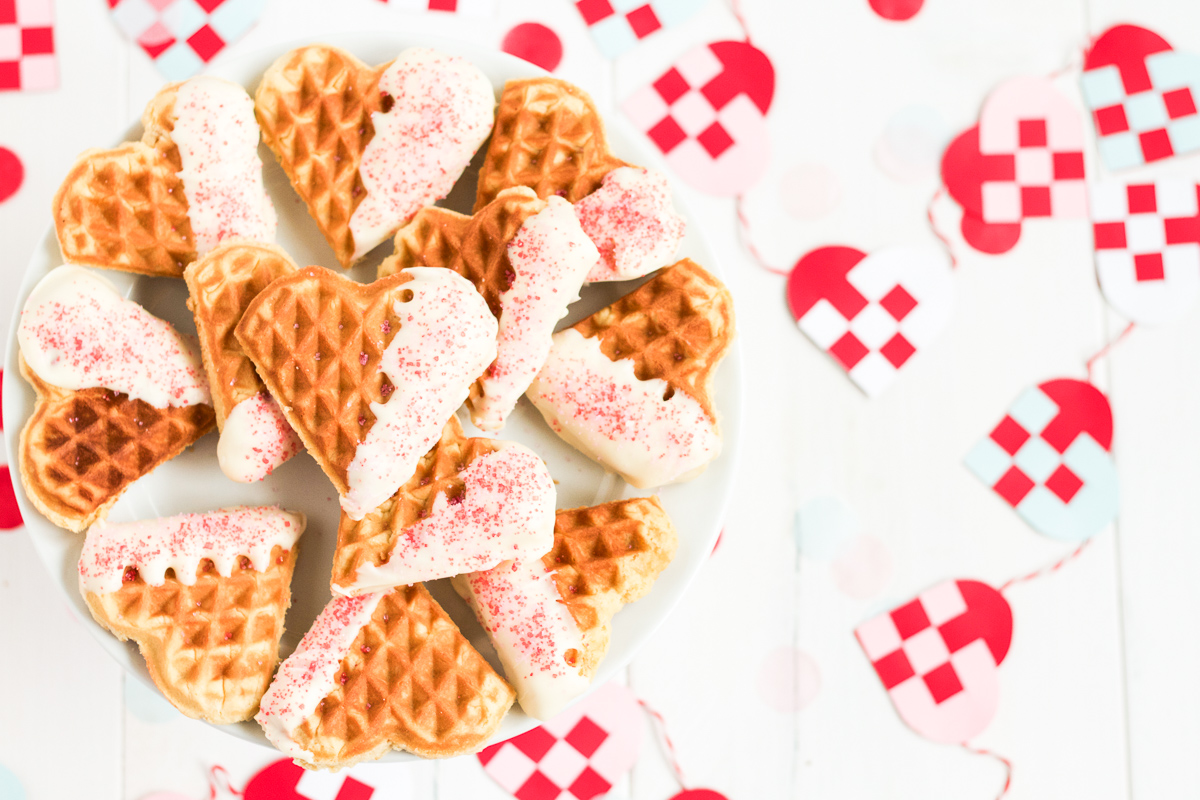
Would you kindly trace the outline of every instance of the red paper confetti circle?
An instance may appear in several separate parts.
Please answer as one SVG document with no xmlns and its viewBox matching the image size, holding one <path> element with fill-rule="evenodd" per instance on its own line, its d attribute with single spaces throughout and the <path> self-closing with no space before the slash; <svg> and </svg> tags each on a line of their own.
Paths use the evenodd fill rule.
<svg viewBox="0 0 1200 800">
<path fill-rule="evenodd" d="M 551 72 L 560 64 L 563 53 L 563 45 L 558 35 L 547 26 L 532 22 L 525 22 L 517 25 L 507 32 L 502 42 L 501 49 L 505 52 L 534 64 Z"/>
<path fill-rule="evenodd" d="M 715 791 L 708 789 L 687 789 L 670 798 L 670 800 L 728 800 L 725 796 Z"/>
<path fill-rule="evenodd" d="M 22 184 L 24 176 L 24 168 L 21 161 L 14 152 L 4 147 L 0 147 L 0 202 L 3 202 L 16 193 Z"/>
<path fill-rule="evenodd" d="M 869 0 L 871 8 L 882 18 L 892 21 L 906 21 L 915 16 L 922 8 L 924 0 Z"/>
</svg>

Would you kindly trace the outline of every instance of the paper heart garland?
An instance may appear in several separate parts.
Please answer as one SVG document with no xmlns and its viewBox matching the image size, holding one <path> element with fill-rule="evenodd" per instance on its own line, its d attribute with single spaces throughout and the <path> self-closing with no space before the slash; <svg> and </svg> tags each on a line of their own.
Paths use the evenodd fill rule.
<svg viewBox="0 0 1200 800">
<path fill-rule="evenodd" d="M 968 244 L 980 251 L 994 254 L 1008 251 L 1019 239 L 1021 221 L 1033 217 L 1081 218 L 1087 216 L 1083 129 L 1079 114 L 1069 101 L 1045 78 L 1020 77 L 1003 83 L 989 95 L 982 109 L 979 123 L 954 139 L 944 153 L 941 167 L 942 179 L 949 193 L 963 208 L 962 233 Z"/>
<path fill-rule="evenodd" d="M 628 688 L 610 683 L 594 691 L 586 698 L 544 724 L 510 740 L 486 748 L 477 755 L 488 775 L 519 800 L 555 800 L 560 797 L 586 800 L 606 794 L 633 766 L 640 751 L 642 732 L 639 702 Z"/>
<path fill-rule="evenodd" d="M 903 720 L 918 733 L 934 741 L 944 743 L 962 743 L 981 732 L 994 716 L 999 700 L 998 667 L 1008 653 L 1013 627 L 1012 609 L 998 590 L 976 580 L 954 580 L 935 585 L 912 600 L 874 618 L 857 628 L 854 633 Z"/>
<path fill-rule="evenodd" d="M 869 397 L 885 389 L 916 352 L 932 343 L 949 319 L 954 300 L 950 266 L 943 252 L 930 248 L 895 246 L 869 255 L 849 246 L 820 247 L 800 258 L 788 278 L 787 295 L 790 309 L 801 330 L 819 347 L 830 355 Z"/>
<path fill-rule="evenodd" d="M 244 36 L 261 15 L 266 0 L 108 0 L 113 19 L 122 31 L 141 46 L 161 73 L 170 80 L 183 80 L 197 73 L 227 46 Z"/>
<path fill-rule="evenodd" d="M 1114 170 L 1131 167 L 1200 149 L 1200 115 L 1196 106 L 1200 93 L 1200 55 L 1174 51 L 1169 43 L 1156 33 L 1134 25 L 1120 25 L 1109 29 L 1093 42 L 1086 55 L 1081 80 L 1085 103 L 1091 111 L 1098 136 L 1098 149 L 1107 167 Z"/>
<path fill-rule="evenodd" d="M 1091 202 L 1096 264 L 1099 283 L 1109 303 L 1120 312 L 1139 324 L 1155 325 L 1171 321 L 1183 315 L 1193 304 L 1200 290 L 1200 186 L 1193 181 L 1165 179 L 1154 183 L 1127 184 L 1116 182 L 1097 183 L 1091 186 Z"/>
<path fill-rule="evenodd" d="M 719 196 L 735 196 L 754 184 L 765 171 L 769 158 L 770 141 L 765 118 L 772 102 L 775 80 L 774 69 L 767 55 L 745 41 L 721 41 L 693 49 L 663 75 L 628 98 L 621 107 L 639 129 L 648 136 L 683 180 L 702 191 Z"/>
<path fill-rule="evenodd" d="M 1108 399 L 1092 384 L 1074 379 L 1055 379 L 1025 390 L 1000 422 L 966 457 L 966 467 L 1014 508 L 1020 516 L 1038 532 L 1058 540 L 1079 542 L 1090 538 L 1115 518 L 1118 506 L 1118 479 L 1111 453 L 1114 420 Z"/>
<path fill-rule="evenodd" d="M 615 58 L 632 49 L 640 41 L 662 29 L 674 27 L 692 17 L 709 0 L 576 0 L 575 5 L 582 16 L 598 48 L 606 58 Z"/>
<path fill-rule="evenodd" d="M 0 90 L 46 90 L 58 86 L 58 72 L 53 29 L 54 17 L 52 0 L 6 0 L 0 3 Z"/>
</svg>

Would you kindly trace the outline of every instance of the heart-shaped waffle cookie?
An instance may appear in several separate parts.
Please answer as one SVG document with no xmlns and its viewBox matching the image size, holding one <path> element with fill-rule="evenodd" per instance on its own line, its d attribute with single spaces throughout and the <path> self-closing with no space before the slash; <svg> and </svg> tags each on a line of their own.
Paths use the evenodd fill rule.
<svg viewBox="0 0 1200 800">
<path fill-rule="evenodd" d="M 605 135 L 603 122 L 587 92 L 565 81 L 548 77 L 507 81 L 498 107 L 494 131 L 478 178 L 475 211 L 481 210 L 506 188 L 520 186 L 532 188 L 542 199 L 558 194 L 574 204 L 597 189 L 605 176 L 614 169 L 629 165 L 611 153 Z"/>
<path fill-rule="evenodd" d="M 623 606 L 646 595 L 673 557 L 678 543 L 675 528 L 657 498 L 645 497 L 556 512 L 553 548 L 541 558 L 522 563 L 509 561 L 489 570 L 454 577 L 454 588 L 467 600 L 490 635 L 508 675 L 517 688 L 519 700 L 525 712 L 540 719 L 552 718 L 572 699 L 585 691 L 609 645 L 611 619 Z"/>
<path fill-rule="evenodd" d="M 585 454 L 618 473 L 634 486 L 643 488 L 694 479 L 720 451 L 720 438 L 712 394 L 713 373 L 732 343 L 734 328 L 732 297 L 720 281 L 689 259 L 683 259 L 613 304 L 555 335 L 550 355 L 526 394 L 554 431 Z"/>
<path fill-rule="evenodd" d="M 172 704 L 186 715 L 216 723 L 231 723 L 250 719 L 256 711 L 277 663 L 279 643 L 291 598 L 290 583 L 295 562 L 295 544 L 305 525 L 304 516 L 269 508 L 240 508 L 118 525 L 99 524 L 89 530 L 79 562 L 80 590 L 95 620 L 122 640 L 136 640 L 155 683 Z"/>
<path fill-rule="evenodd" d="M 358 520 L 389 498 L 412 475 L 421 459 L 438 439 L 445 424 L 466 397 L 471 383 L 494 360 L 497 326 L 485 302 L 471 284 L 453 271 L 438 269 L 405 270 L 370 284 L 361 284 L 319 267 L 309 267 L 275 281 L 251 301 L 236 330 L 237 339 L 299 436 L 342 495 L 342 508 Z"/>
<path fill-rule="evenodd" d="M 181 277 L 185 266 L 226 236 L 242 236 L 269 241 L 275 236 L 275 212 L 262 186 L 261 163 L 257 156 L 258 133 L 251 99 L 239 85 L 213 78 L 203 77 L 165 86 L 148 104 L 142 119 L 145 132 L 141 141 L 127 143 L 110 150 L 89 150 L 80 155 L 53 199 L 56 233 L 65 261 L 151 275 Z"/>
<path fill-rule="evenodd" d="M 546 358 L 555 324 L 566 314 L 568 304 L 578 298 L 579 287 L 600 256 L 576 218 L 571 206 L 560 198 L 542 201 L 528 188 L 516 187 L 502 191 L 495 200 L 470 217 L 446 209 L 427 207 L 395 235 L 395 253 L 379 265 L 381 277 L 410 266 L 448 267 L 471 281 L 486 300 L 499 325 L 498 358 L 472 386 L 467 402 L 474 424 L 486 431 L 498 431 Z"/>
<path fill-rule="evenodd" d="M 375 759 L 391 748 L 404 749 L 426 758 L 445 757 L 478 751 L 497 729 L 514 698 L 514 691 L 470 644 L 421 583 L 383 593 L 334 598 L 321 613 L 294 653 L 282 663 L 256 717 L 271 743 L 309 768 L 339 769 L 364 760 Z"/>
<path fill-rule="evenodd" d="M 264 75 L 256 93 L 256 109 L 265 142 L 273 151 L 342 265 L 346 268 L 390 236 L 420 209 L 447 195 L 492 128 L 495 93 L 485 76 L 465 60 L 426 49 L 409 49 L 390 63 L 371 68 L 346 52 L 322 44 L 295 49 L 277 60 Z"/>
</svg>

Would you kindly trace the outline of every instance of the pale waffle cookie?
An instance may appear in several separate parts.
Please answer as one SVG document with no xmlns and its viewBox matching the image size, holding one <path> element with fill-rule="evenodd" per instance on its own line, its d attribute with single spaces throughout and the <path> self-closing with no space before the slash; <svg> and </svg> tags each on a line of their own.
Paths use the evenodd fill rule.
<svg viewBox="0 0 1200 800">
<path fill-rule="evenodd" d="M 606 175 L 616 168 L 629 165 L 612 154 L 606 139 L 603 122 L 587 92 L 565 81 L 550 76 L 508 81 L 500 100 L 491 141 L 478 177 L 475 211 L 481 209 L 496 198 L 503 189 L 516 186 L 530 187 L 543 199 L 558 194 L 574 204 L 597 189 Z"/>
<path fill-rule="evenodd" d="M 240 85 L 202 76 L 182 83 L 169 83 L 150 101 L 141 119 L 145 130 L 141 141 L 127 143 L 110 150 L 89 150 L 80 155 L 52 200 L 56 232 L 66 262 L 154 275 L 181 277 L 185 266 L 229 234 L 269 240 L 274 237 L 276 215 L 263 187 L 257 151 L 258 133 L 252 115 L 252 102 Z"/>
<path fill-rule="evenodd" d="M 421 460 L 415 473 L 392 498 L 357 522 L 341 514 L 333 563 L 331 586 L 335 593 L 342 593 L 354 583 L 360 566 L 367 563 L 378 565 L 386 561 L 398 537 L 404 534 L 405 529 L 426 516 L 437 496 L 442 493 L 452 497 L 460 495 L 464 484 L 458 475 L 477 457 L 497 450 L 496 440 L 486 438 L 466 438 L 457 418 L 451 418 L 444 428 L 441 439 Z"/>
<path fill-rule="evenodd" d="M 258 565 L 242 554 L 221 565 L 206 557 L 189 564 L 160 568 L 119 556 L 105 565 L 106 554 L 99 555 L 103 567 L 116 572 L 115 585 L 87 587 L 88 582 L 105 583 L 97 579 L 102 569 L 85 576 L 85 563 L 94 541 L 122 526 L 112 526 L 107 530 L 89 532 L 80 565 L 82 595 L 97 622 L 122 640 L 134 640 L 138 645 L 153 681 L 172 704 L 187 716 L 221 724 L 252 719 L 278 662 L 279 642 L 284 630 L 284 618 L 291 601 L 290 585 L 296 557 L 295 535 L 286 537 L 281 544 L 262 546 Z M 301 515 L 284 515 L 295 520 L 301 532 L 304 524 Z M 183 582 L 180 572 L 191 570 L 190 581 Z"/>
<path fill-rule="evenodd" d="M 403 749 L 427 758 L 441 758 L 479 751 L 498 728 L 516 694 L 469 642 L 420 583 L 386 592 L 351 598 L 335 597 L 318 618 L 294 654 L 282 663 L 256 717 L 270 741 L 305 767 L 336 770 L 381 756 L 390 749 Z"/>
<path fill-rule="evenodd" d="M 550 719 L 586 690 L 608 648 L 611 620 L 623 605 L 643 597 L 673 558 L 677 545 L 677 533 L 657 498 L 649 497 L 611 502 L 600 506 L 557 511 L 552 549 L 540 559 L 507 561 L 489 570 L 455 577 L 452 585 L 469 602 L 492 641 L 526 713 L 540 719 Z"/>
<path fill-rule="evenodd" d="M 47 384 L 29 369 L 23 357 L 19 360 L 21 373 L 37 393 L 33 413 L 23 429 L 20 440 L 20 473 L 26 493 L 34 507 L 56 525 L 80 533 L 97 520 L 102 518 L 133 482 L 176 456 L 215 426 L 213 407 L 206 404 L 161 408 L 105 388 L 69 390 Z"/>
<path fill-rule="evenodd" d="M 218 450 L 218 462 L 229 477 L 246 482 L 260 479 L 297 452 L 301 446 L 276 404 L 265 395 L 266 387 L 236 337 L 234 329 L 252 300 L 273 281 L 299 269 L 279 246 L 246 240 L 232 240 L 223 243 L 206 255 L 186 268 L 184 275 L 189 291 L 188 305 L 195 319 L 204 367 L 208 375 L 218 427 L 222 435 Z M 226 421 L 235 412 L 233 428 L 227 432 Z"/>
<path fill-rule="evenodd" d="M 271 148 L 343 267 L 349 266 L 390 235 L 420 208 L 445 196 L 491 128 L 494 95 L 485 77 L 464 61 L 427 50 L 408 50 L 394 61 L 372 68 L 346 52 L 323 44 L 294 49 L 275 62 L 265 73 L 256 92 L 256 112 L 265 143 Z M 429 135 L 418 138 L 404 133 L 395 143 L 382 138 L 401 170 L 417 171 L 431 166 L 431 173 L 414 178 L 409 172 L 385 173 L 370 162 L 369 148 L 378 135 L 377 124 L 384 120 L 398 120 L 406 116 L 419 118 Z M 370 206 L 369 195 L 386 183 L 400 187 L 404 209 L 394 220 L 390 209 L 377 226 L 379 235 L 366 242 L 357 242 L 353 222 L 362 205 Z M 440 89 L 415 99 L 389 93 L 409 81 L 429 81 Z M 448 97 L 453 105 L 465 98 L 468 104 L 448 109 L 433 106 Z M 451 87 L 443 75 L 464 79 Z M 372 172 L 380 173 L 373 189 Z M 387 124 L 393 127 L 409 123 L 394 121 Z M 450 151 L 446 164 L 439 160 Z M 399 105 L 398 115 L 388 116 Z"/>
<path fill-rule="evenodd" d="M 526 394 L 557 434 L 640 489 L 694 478 L 720 451 L 718 416 L 711 397 L 714 371 L 730 347 L 735 333 L 732 298 L 723 283 L 689 259 L 683 259 L 613 304 L 557 334 L 550 357 Z"/>
</svg>

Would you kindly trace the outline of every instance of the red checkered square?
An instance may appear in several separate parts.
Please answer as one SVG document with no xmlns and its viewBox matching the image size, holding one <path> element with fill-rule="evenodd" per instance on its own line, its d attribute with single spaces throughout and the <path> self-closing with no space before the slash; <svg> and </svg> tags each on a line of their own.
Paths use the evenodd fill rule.
<svg viewBox="0 0 1200 800">
<path fill-rule="evenodd" d="M 589 718 L 584 715 L 564 738 L 568 743 L 584 756 L 590 758 L 593 754 L 608 737 L 608 733 L 601 728 Z"/>
<path fill-rule="evenodd" d="M 429 0 L 428 9 L 431 11 L 456 12 L 457 8 L 457 0 Z"/>
<path fill-rule="evenodd" d="M 17 24 L 17 19 L 16 0 L 0 0 L 0 24 Z"/>
<path fill-rule="evenodd" d="M 1163 258 L 1161 253 L 1147 253 L 1134 255 L 1135 277 L 1138 282 L 1161 281 L 1165 279 L 1165 275 Z"/>
<path fill-rule="evenodd" d="M 1094 231 L 1095 249 L 1125 249 L 1127 245 L 1126 231 L 1124 222 L 1106 222 L 1104 223 L 1095 223 L 1093 227 Z"/>
<path fill-rule="evenodd" d="M 48 27 L 22 29 L 21 33 L 22 43 L 22 55 L 54 54 L 53 29 Z"/>
<path fill-rule="evenodd" d="M 668 106 L 672 104 L 686 93 L 690 88 L 688 82 L 676 68 L 673 67 L 652 84 L 657 93 Z"/>
<path fill-rule="evenodd" d="M 847 332 L 829 348 L 828 353 L 833 357 L 848 371 L 856 365 L 869 353 L 869 349 L 851 332 Z"/>
<path fill-rule="evenodd" d="M 647 4 L 636 9 L 626 14 L 626 18 L 636 37 L 642 39 L 663 27 L 651 6 Z"/>
<path fill-rule="evenodd" d="M 1173 120 L 1198 113 L 1190 88 L 1185 87 L 1163 93 L 1162 97 L 1169 117 Z"/>
<path fill-rule="evenodd" d="M 894 367 L 898 369 L 914 355 L 917 349 L 901 334 L 897 333 L 886 343 L 880 349 L 880 353 Z"/>
<path fill-rule="evenodd" d="M 899 649 L 876 661 L 873 665 L 886 690 L 890 689 L 915 675 L 915 672 L 903 649 Z"/>
<path fill-rule="evenodd" d="M 590 800 L 607 792 L 613 787 L 606 779 L 590 767 L 585 767 L 583 771 L 567 789 L 577 800 Z"/>
<path fill-rule="evenodd" d="M 1131 130 L 1122 104 L 1095 110 L 1095 117 L 1097 129 L 1102 137 Z"/>
<path fill-rule="evenodd" d="M 20 89 L 20 79 L 19 62 L 0 62 L 0 90 L 13 89 Z"/>
<path fill-rule="evenodd" d="M 1154 184 L 1143 184 L 1141 185 L 1129 185 L 1126 189 L 1129 214 L 1148 214 L 1157 212 L 1156 188 Z"/>
<path fill-rule="evenodd" d="M 1139 140 L 1144 158 L 1147 162 L 1164 159 L 1175 154 L 1167 132 L 1165 129 L 1152 130 L 1139 134 Z"/>
<path fill-rule="evenodd" d="M 1021 195 L 1022 217 L 1050 217 L 1052 211 L 1050 188 L 1046 186 L 1021 186 Z"/>
<path fill-rule="evenodd" d="M 1074 496 L 1084 485 L 1083 481 L 1065 465 L 1060 465 L 1045 481 L 1045 487 L 1059 498 L 1064 503 L 1069 503 Z"/>
<path fill-rule="evenodd" d="M 719 122 L 713 123 L 695 138 L 713 159 L 717 158 L 735 143 L 733 139 Z"/>
<path fill-rule="evenodd" d="M 898 322 L 903 320 L 918 304 L 917 300 L 906 290 L 901 285 L 897 285 L 879 301 L 881 306 Z"/>
<path fill-rule="evenodd" d="M 513 795 L 519 800 L 555 800 L 562 790 L 540 771 L 535 770 L 520 788 Z"/>
<path fill-rule="evenodd" d="M 1030 437 L 1030 433 L 1026 430 L 1010 416 L 1006 415 L 991 433 L 990 438 L 1012 457 Z"/>
<path fill-rule="evenodd" d="M 647 134 L 663 153 L 667 154 L 687 138 L 686 133 L 671 116 L 667 116 L 648 131 Z"/>
<path fill-rule="evenodd" d="M 902 640 L 910 638 L 921 631 L 931 627 L 931 623 L 919 599 L 915 599 L 904 605 L 893 610 L 890 615 L 898 633 Z"/>
<path fill-rule="evenodd" d="M 1085 178 L 1084 157 L 1081 151 L 1053 153 L 1053 174 L 1055 180 L 1081 180 Z"/>
<path fill-rule="evenodd" d="M 939 704 L 962 691 L 963 687 L 951 662 L 947 662 L 928 673 L 922 677 L 935 702 Z"/>
<path fill-rule="evenodd" d="M 225 0 L 195 0 L 196 3 L 206 12 L 210 14 L 214 12 L 219 7 L 224 4 Z"/>
<path fill-rule="evenodd" d="M 534 762 L 540 761 L 556 742 L 556 737 L 540 726 L 508 741 Z"/>
<path fill-rule="evenodd" d="M 1018 121 L 1019 129 L 1019 148 L 1047 147 L 1047 128 L 1045 119 L 1037 119 L 1035 120 L 1022 120 Z"/>
<path fill-rule="evenodd" d="M 1014 465 L 998 481 L 992 488 L 1013 507 L 1017 506 L 1034 487 L 1034 482 Z"/>
<path fill-rule="evenodd" d="M 576 4 L 578 10 L 584 18 L 586 24 L 590 26 L 615 14 L 615 11 L 609 0 L 579 0 Z"/>
<path fill-rule="evenodd" d="M 186 40 L 189 45 L 203 61 L 208 62 L 224 47 L 225 43 L 207 23 Z"/>
</svg>

